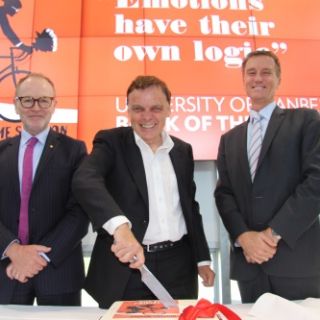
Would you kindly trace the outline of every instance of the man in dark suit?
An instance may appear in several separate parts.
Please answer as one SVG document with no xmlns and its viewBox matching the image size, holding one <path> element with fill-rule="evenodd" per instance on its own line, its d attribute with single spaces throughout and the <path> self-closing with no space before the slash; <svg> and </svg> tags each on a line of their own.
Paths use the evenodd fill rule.
<svg viewBox="0 0 320 320">
<path fill-rule="evenodd" d="M 16 112 L 20 115 L 23 126 L 21 135 L 1 141 L 0 146 L 0 249 L 1 254 L 0 269 L 0 304 L 33 304 L 36 297 L 38 305 L 81 305 L 80 295 L 84 279 L 84 268 L 81 241 L 82 237 L 86 234 L 88 226 L 88 220 L 86 215 L 75 201 L 71 193 L 71 181 L 73 173 L 87 153 L 84 143 L 53 131 L 48 126 L 56 104 L 54 85 L 51 80 L 40 74 L 31 73 L 20 81 L 17 85 L 15 103 Z M 33 178 L 30 196 L 26 197 L 23 180 L 25 176 L 25 161 L 28 145 L 31 140 L 35 141 L 32 158 L 33 165 L 32 174 Z M 27 225 L 22 225 L 22 199 L 27 199 Z M 20 233 L 23 228 L 26 232 Z"/>
<path fill-rule="evenodd" d="M 127 91 L 128 113 L 132 127 L 111 129 L 98 132 L 94 140 L 93 151 L 74 174 L 73 190 L 77 199 L 88 214 L 98 234 L 92 255 L 85 287 L 102 308 L 108 308 L 113 301 L 122 300 L 155 299 L 154 295 L 141 281 L 140 273 L 138 269 L 144 262 L 175 298 L 188 299 L 197 298 L 197 273 L 202 277 L 205 285 L 213 286 L 214 274 L 210 267 L 210 256 L 204 233 L 198 204 L 195 200 L 195 185 L 193 179 L 194 164 L 191 145 L 167 134 L 164 129 L 166 119 L 170 114 L 171 93 L 164 82 L 154 76 L 139 76 L 132 82 Z"/>
<path fill-rule="evenodd" d="M 270 292 L 291 300 L 312 297 L 320 297 L 320 230 L 319 218 L 320 206 L 320 119 L 317 111 L 304 109 L 284 110 L 279 108 L 274 101 L 275 92 L 279 85 L 281 77 L 280 63 L 276 55 L 268 51 L 256 51 L 249 54 L 245 59 L 242 66 L 244 86 L 252 104 L 249 121 L 238 126 L 222 136 L 220 143 L 217 163 L 219 174 L 219 179 L 215 192 L 216 203 L 223 222 L 230 235 L 231 243 L 231 257 L 230 270 L 231 278 L 237 280 L 243 302 L 253 302 L 263 293 Z M 258 135 L 263 140 L 259 143 Z"/>
</svg>

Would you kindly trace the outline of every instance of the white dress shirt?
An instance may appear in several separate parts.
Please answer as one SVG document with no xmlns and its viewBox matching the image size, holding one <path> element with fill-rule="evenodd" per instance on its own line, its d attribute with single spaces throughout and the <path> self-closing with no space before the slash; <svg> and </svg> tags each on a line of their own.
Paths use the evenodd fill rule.
<svg viewBox="0 0 320 320">
<path fill-rule="evenodd" d="M 145 236 L 143 240 L 143 244 L 151 244 L 168 240 L 173 241 L 179 241 L 187 232 L 186 225 L 182 211 L 180 201 L 176 176 L 172 164 L 169 154 L 174 145 L 173 141 L 165 131 L 162 134 L 163 143 L 154 153 L 149 145 L 144 142 L 136 133 L 135 139 L 138 146 L 141 151 L 148 189 L 149 209 L 149 224 Z"/>
<path fill-rule="evenodd" d="M 170 136 L 163 130 L 162 137 L 163 143 L 155 152 L 134 132 L 135 141 L 141 152 L 146 176 L 148 190 L 149 210 L 149 222 L 145 236 L 143 240 L 143 244 L 152 244 L 168 240 L 173 241 L 179 241 L 187 232 L 186 225 L 181 206 L 176 177 L 169 154 L 170 150 L 173 148 L 174 144 Z M 119 215 L 107 221 L 102 227 L 110 234 L 113 235 L 116 228 L 122 224 L 127 222 L 131 226 L 130 222 L 125 216 Z M 211 261 L 201 261 L 196 265 L 201 266 L 210 265 Z"/>
<path fill-rule="evenodd" d="M 167 240 L 174 241 L 181 239 L 183 235 L 187 233 L 186 226 L 181 207 L 176 178 L 169 154 L 174 144 L 169 135 L 165 132 L 162 133 L 163 143 L 154 154 L 150 147 L 134 132 L 135 141 L 141 151 L 148 189 L 149 209 L 149 224 L 145 236 L 143 240 L 143 244 L 151 244 Z M 124 216 L 119 215 L 107 221 L 102 227 L 112 236 L 117 227 L 124 223 L 131 225 L 130 221 Z"/>
</svg>

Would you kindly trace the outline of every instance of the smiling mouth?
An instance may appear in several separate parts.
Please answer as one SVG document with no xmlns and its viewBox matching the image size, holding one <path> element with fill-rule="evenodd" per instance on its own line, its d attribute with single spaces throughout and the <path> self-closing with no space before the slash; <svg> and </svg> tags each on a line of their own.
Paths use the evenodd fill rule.
<svg viewBox="0 0 320 320">
<path fill-rule="evenodd" d="M 258 92 L 264 91 L 266 89 L 263 87 L 252 87 L 252 90 Z"/>
<path fill-rule="evenodd" d="M 257 84 L 259 85 L 252 85 L 251 88 L 256 89 L 264 89 L 265 87 L 265 85 Z"/>
<path fill-rule="evenodd" d="M 34 115 L 35 116 L 31 116 L 28 118 L 33 119 L 42 119 L 43 117 L 42 116 Z"/>
<path fill-rule="evenodd" d="M 154 128 L 156 124 L 154 123 L 150 124 L 141 124 L 141 127 L 145 129 L 150 129 Z"/>
</svg>

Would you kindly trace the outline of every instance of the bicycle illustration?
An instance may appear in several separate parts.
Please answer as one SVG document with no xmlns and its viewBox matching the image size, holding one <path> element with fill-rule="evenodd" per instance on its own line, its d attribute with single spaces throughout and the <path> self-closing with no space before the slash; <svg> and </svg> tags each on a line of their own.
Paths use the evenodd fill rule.
<svg viewBox="0 0 320 320">
<path fill-rule="evenodd" d="M 11 78 L 12 83 L 15 88 L 20 78 L 24 77 L 31 72 L 30 70 L 20 69 L 19 66 L 21 62 L 25 60 L 32 55 L 33 50 L 41 51 L 46 52 L 53 52 L 57 50 L 57 37 L 52 29 L 47 28 L 40 33 L 37 32 L 37 36 L 36 36 L 35 41 L 31 46 L 32 49 L 28 51 L 22 50 L 18 47 L 9 47 L 9 55 L 0 55 L 0 60 L 6 60 L 10 63 L 1 69 L 0 67 L 0 83 L 7 79 L 7 78 Z M 11 116 L 4 115 L 5 110 L 0 110 L 0 118 L 8 122 L 20 122 L 20 119 L 13 119 L 9 117 Z"/>
</svg>

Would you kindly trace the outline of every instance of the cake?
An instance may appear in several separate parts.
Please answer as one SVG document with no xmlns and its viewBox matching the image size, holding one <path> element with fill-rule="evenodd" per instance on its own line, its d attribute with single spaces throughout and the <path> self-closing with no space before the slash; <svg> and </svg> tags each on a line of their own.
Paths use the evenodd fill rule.
<svg viewBox="0 0 320 320">
<path fill-rule="evenodd" d="M 176 300 L 178 307 L 173 307 L 167 308 L 158 300 L 123 301 L 120 301 L 113 303 L 106 313 L 100 320 L 156 320 L 160 319 L 169 320 L 178 320 L 181 314 L 183 320 L 189 319 L 191 320 L 199 317 L 203 320 L 207 319 L 214 320 L 241 320 L 231 309 L 219 304 L 213 304 L 203 298 L 199 301 L 195 300 Z"/>
<path fill-rule="evenodd" d="M 111 307 L 107 311 L 105 315 L 100 320 L 108 320 L 117 319 L 121 320 L 144 319 L 156 319 L 177 320 L 180 314 L 185 307 L 193 303 L 196 303 L 196 300 L 177 300 L 178 308 L 175 307 L 165 308 L 162 303 L 158 300 L 142 300 L 138 301 L 120 301 L 113 303 Z"/>
</svg>

